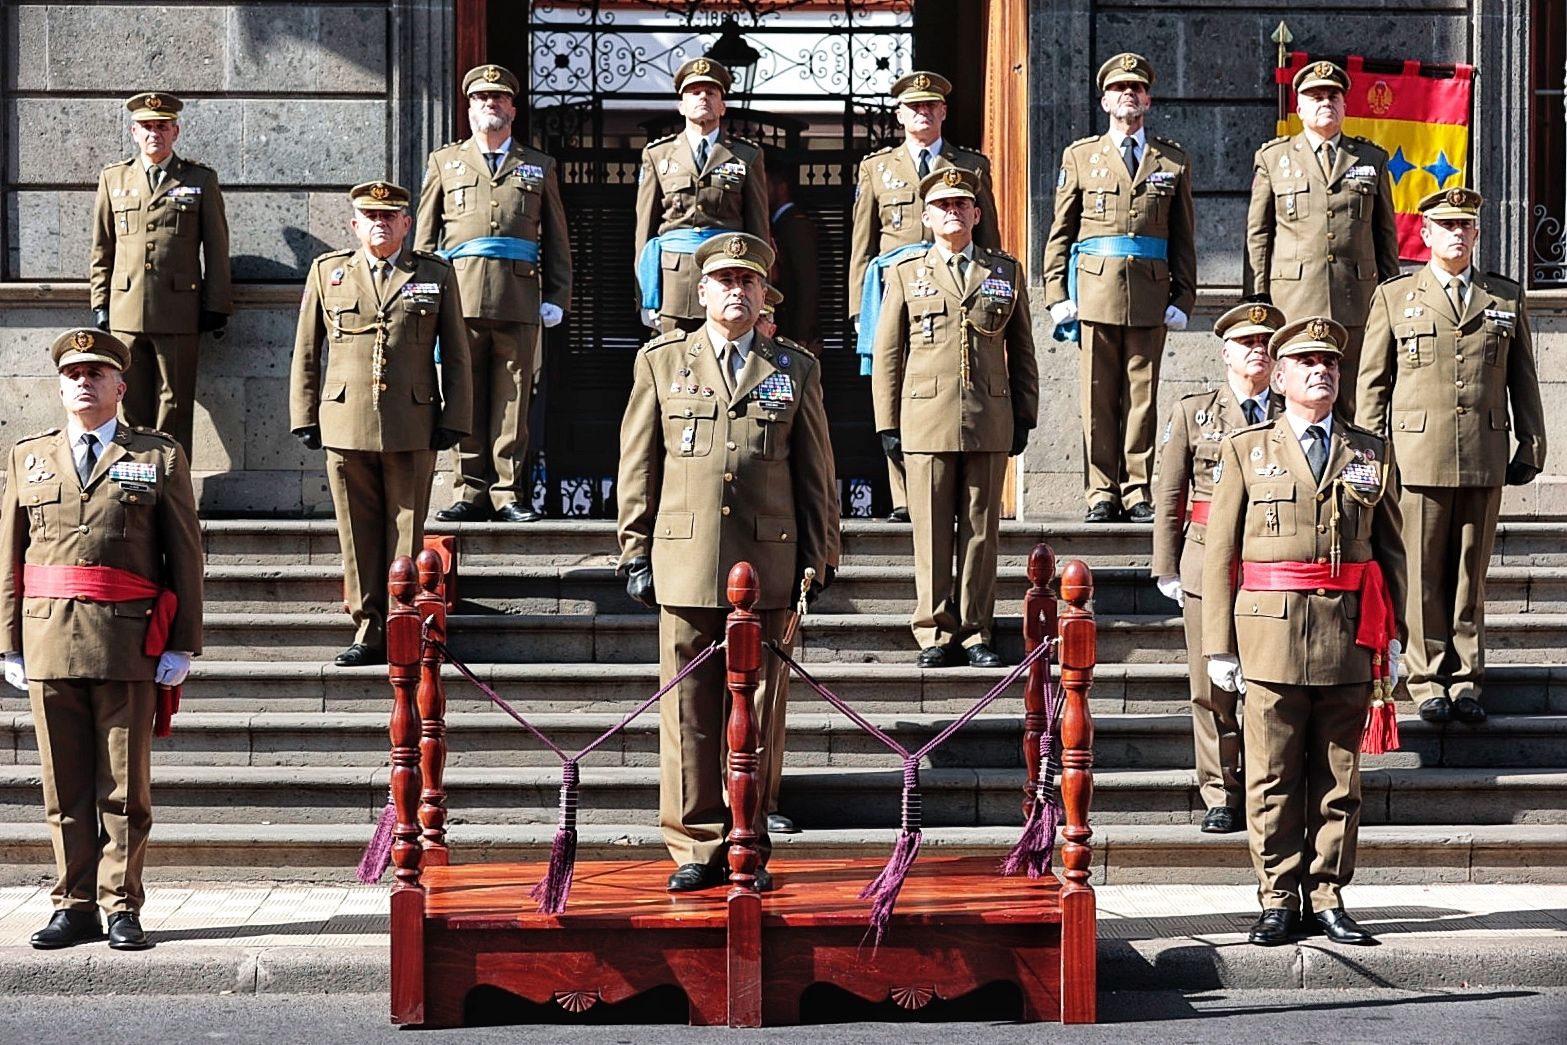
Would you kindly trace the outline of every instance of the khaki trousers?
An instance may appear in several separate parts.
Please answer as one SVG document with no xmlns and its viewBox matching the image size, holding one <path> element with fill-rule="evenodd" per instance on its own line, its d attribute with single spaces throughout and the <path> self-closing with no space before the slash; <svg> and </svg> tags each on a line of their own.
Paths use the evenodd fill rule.
<svg viewBox="0 0 1567 1045">
<path fill-rule="evenodd" d="M 532 494 L 526 467 L 529 410 L 540 343 L 540 325 L 471 318 L 465 320 L 469 336 L 473 379 L 473 412 L 475 433 L 463 438 L 457 447 L 460 476 L 459 500 L 470 503 L 479 503 L 498 509 L 518 501 L 531 506 Z"/>
<path fill-rule="evenodd" d="M 992 641 L 996 564 L 999 547 L 1000 500 L 1007 454 L 990 452 L 904 453 L 908 482 L 908 506 L 912 522 L 915 557 L 916 608 L 910 624 L 919 647 L 988 644 Z M 957 589 L 954 593 L 954 551 L 956 555 Z"/>
<path fill-rule="evenodd" d="M 1400 500 L 1409 580 L 1405 612 L 1409 635 L 1407 658 L 1410 696 L 1416 703 L 1437 696 L 1480 698 L 1484 673 L 1484 623 L 1486 574 L 1493 549 L 1502 493 L 1502 487 L 1441 488 L 1437 487 L 1404 487 Z"/>
<path fill-rule="evenodd" d="M 1080 407 L 1085 446 L 1085 496 L 1090 507 L 1104 500 L 1126 508 L 1151 501 L 1150 482 L 1153 466 L 1157 421 L 1156 391 L 1167 330 L 1165 326 L 1135 327 L 1082 323 L 1079 353 Z"/>
<path fill-rule="evenodd" d="M 29 699 L 40 753 L 45 811 L 56 863 L 57 880 L 51 895 L 55 909 L 139 913 L 144 903 L 143 870 L 152 817 L 150 753 L 157 689 L 152 681 L 102 681 L 75 679 L 30 680 Z"/>
<path fill-rule="evenodd" d="M 1347 334 L 1346 345 L 1340 360 L 1340 383 L 1334 410 L 1343 418 L 1350 421 L 1354 421 L 1357 390 L 1358 370 L 1364 338 L 1365 325 L 1353 326 L 1345 324 Z"/>
<path fill-rule="evenodd" d="M 345 572 L 344 583 L 345 600 L 356 627 L 354 641 L 377 649 L 385 647 L 385 621 L 388 604 L 387 581 L 391 561 L 399 555 L 416 556 L 421 549 L 436 455 L 430 450 L 399 452 L 350 451 L 327 448 L 327 476 L 334 507 Z"/>
<path fill-rule="evenodd" d="M 676 864 L 719 865 L 724 857 L 725 839 L 731 823 L 726 785 L 727 759 L 726 724 L 729 705 L 724 655 L 721 651 L 660 700 L 660 826 L 666 846 Z M 769 780 L 776 778 L 772 763 L 783 761 L 782 722 L 786 688 L 781 685 L 785 665 L 765 650 L 754 705 L 758 743 L 758 779 L 764 792 L 758 795 L 756 831 L 762 863 L 771 855 L 766 828 Z M 660 609 L 660 684 L 666 683 L 702 650 L 723 638 L 728 609 L 665 606 Z M 790 611 L 782 609 L 760 611 L 763 641 L 781 639 Z"/>
<path fill-rule="evenodd" d="M 173 437 L 191 458 L 194 408 L 200 335 L 112 331 L 131 351 L 130 367 L 125 374 L 126 389 L 122 408 L 126 423 L 160 430 Z"/>
<path fill-rule="evenodd" d="M 898 461 L 887 458 L 890 500 L 892 509 L 907 509 L 908 504 L 906 466 L 902 461 Z"/>
<path fill-rule="evenodd" d="M 1183 613 L 1188 656 L 1189 680 L 1196 769 L 1200 796 L 1206 809 L 1226 807 L 1240 811 L 1244 804 L 1242 745 L 1238 694 L 1220 689 L 1209 681 L 1202 642 L 1202 602 L 1199 596 L 1186 592 Z"/>
<path fill-rule="evenodd" d="M 1248 680 L 1243 712 L 1248 840 L 1262 907 L 1299 910 L 1304 894 L 1315 912 L 1342 906 L 1341 892 L 1354 875 L 1361 806 L 1360 743 L 1370 697 L 1370 682 L 1321 688 Z"/>
</svg>

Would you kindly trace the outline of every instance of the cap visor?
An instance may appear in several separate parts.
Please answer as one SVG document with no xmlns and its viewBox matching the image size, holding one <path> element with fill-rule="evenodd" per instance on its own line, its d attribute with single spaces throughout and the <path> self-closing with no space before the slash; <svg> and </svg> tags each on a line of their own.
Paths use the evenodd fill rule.
<svg viewBox="0 0 1567 1045">
<path fill-rule="evenodd" d="M 109 355 L 90 351 L 71 351 L 64 354 L 56 364 L 58 369 L 62 370 L 71 365 L 85 363 L 106 365 L 118 370 L 122 367 L 120 363 L 116 358 Z"/>
<path fill-rule="evenodd" d="M 702 271 L 704 275 L 725 269 L 739 268 L 751 270 L 765 277 L 768 269 L 758 262 L 747 259 L 735 259 L 724 256 L 710 259 L 703 266 Z"/>
</svg>

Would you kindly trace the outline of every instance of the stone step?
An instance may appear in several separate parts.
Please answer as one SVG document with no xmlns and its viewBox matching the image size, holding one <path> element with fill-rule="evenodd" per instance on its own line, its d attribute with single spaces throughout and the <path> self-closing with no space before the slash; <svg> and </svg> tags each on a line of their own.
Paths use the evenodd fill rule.
<svg viewBox="0 0 1567 1045">
<path fill-rule="evenodd" d="M 388 761 L 387 715 L 383 713 L 211 713 L 186 710 L 179 715 L 173 737 L 156 742 L 152 758 L 156 767 L 206 766 L 379 768 Z M 1364 759 L 1365 767 L 1562 768 L 1567 744 L 1567 716 L 1495 715 L 1482 727 L 1434 727 L 1409 714 L 1401 719 L 1402 751 Z M 1186 714 L 1112 714 L 1095 716 L 1095 769 L 1185 769 L 1192 764 L 1191 720 Z M 897 764 L 896 756 L 841 715 L 807 703 L 790 709 L 786 770 L 821 767 L 884 769 Z M 455 712 L 447 715 L 449 768 L 556 767 L 559 759 L 503 713 Z M 1022 771 L 1022 717 L 1017 713 L 979 716 L 922 761 L 923 767 Z M 658 765 L 658 715 L 652 708 L 594 751 L 585 766 L 653 767 Z M 527 719 L 566 752 L 577 752 L 622 720 L 619 713 L 577 711 L 529 714 Z M 865 717 L 913 752 L 955 719 L 955 714 L 871 715 Z M 0 764 L 37 765 L 39 760 L 31 715 L 17 714 L 0 720 Z"/>
<path fill-rule="evenodd" d="M 387 799 L 388 773 L 383 767 L 330 767 L 170 766 L 159 769 L 153 790 L 159 824 L 372 823 Z M 1493 824 L 1567 824 L 1567 771 L 1502 767 L 1485 769 L 1375 768 L 1362 773 L 1363 823 L 1416 825 Z M 858 828 L 897 820 L 901 772 L 894 768 L 801 767 L 786 774 L 779 805 L 804 826 L 815 828 Z M 446 772 L 449 808 L 455 821 L 490 824 L 554 823 L 560 776 L 554 767 L 458 768 Z M 1095 772 L 1094 823 L 1187 824 L 1199 822 L 1204 812 L 1191 769 L 1144 769 Z M 1018 824 L 1022 775 L 1018 770 L 937 768 L 921 773 L 924 819 L 932 827 Z M 658 785 L 657 768 L 600 766 L 590 763 L 582 769 L 580 824 L 655 823 Z M 37 765 L 0 766 L 0 821 L 25 821 L 42 816 L 40 775 Z"/>
</svg>

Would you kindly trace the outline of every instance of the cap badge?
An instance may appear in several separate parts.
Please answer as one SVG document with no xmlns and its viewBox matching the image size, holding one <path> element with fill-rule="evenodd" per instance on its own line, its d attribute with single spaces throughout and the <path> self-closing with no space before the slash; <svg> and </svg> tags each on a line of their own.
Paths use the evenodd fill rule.
<svg viewBox="0 0 1567 1045">
<path fill-rule="evenodd" d="M 944 184 L 950 187 L 958 187 L 962 182 L 962 175 L 958 169 L 954 168 L 949 168 L 943 176 L 943 180 Z"/>
<path fill-rule="evenodd" d="M 1314 75 L 1319 78 L 1329 79 L 1333 78 L 1334 67 L 1331 62 L 1321 61 L 1314 66 Z"/>
<path fill-rule="evenodd" d="M 1466 204 L 1466 193 L 1464 189 L 1460 188 L 1455 188 L 1450 190 L 1447 194 L 1446 200 L 1449 205 L 1456 207 L 1460 207 Z"/>
<path fill-rule="evenodd" d="M 1119 63 L 1122 70 L 1127 71 L 1131 71 L 1135 69 L 1138 61 L 1135 55 L 1129 53 L 1122 55 Z"/>
<path fill-rule="evenodd" d="M 912 87 L 918 91 L 924 91 L 928 89 L 930 85 L 930 79 L 925 73 L 920 73 L 915 76 L 911 82 Z"/>
<path fill-rule="evenodd" d="M 1306 332 L 1313 340 L 1321 340 L 1325 339 L 1329 332 L 1329 327 L 1326 321 L 1320 318 L 1316 318 L 1307 323 Z"/>
<path fill-rule="evenodd" d="M 94 346 L 95 340 L 93 334 L 84 330 L 80 330 L 75 333 L 72 340 L 74 347 L 80 350 L 89 350 Z"/>
<path fill-rule="evenodd" d="M 501 74 L 498 67 L 492 65 L 486 67 L 481 75 L 486 82 L 494 83 L 501 79 Z"/>
<path fill-rule="evenodd" d="M 370 188 L 369 195 L 376 200 L 385 200 L 389 194 L 387 187 L 382 183 L 376 183 Z"/>
<path fill-rule="evenodd" d="M 743 258 L 747 252 L 747 248 L 744 239 L 738 236 L 734 236 L 729 238 L 725 246 L 725 253 L 730 257 L 736 259 Z"/>
<path fill-rule="evenodd" d="M 707 75 L 711 70 L 711 64 L 707 58 L 699 58 L 692 64 L 692 72 L 697 75 Z"/>
<path fill-rule="evenodd" d="M 163 108 L 163 103 L 160 96 L 153 94 L 146 99 L 146 107 L 151 110 L 159 110 Z"/>
<path fill-rule="evenodd" d="M 1264 306 L 1257 304 L 1250 307 L 1247 314 L 1249 321 L 1254 324 L 1259 324 L 1263 323 L 1267 316 L 1267 311 Z"/>
</svg>

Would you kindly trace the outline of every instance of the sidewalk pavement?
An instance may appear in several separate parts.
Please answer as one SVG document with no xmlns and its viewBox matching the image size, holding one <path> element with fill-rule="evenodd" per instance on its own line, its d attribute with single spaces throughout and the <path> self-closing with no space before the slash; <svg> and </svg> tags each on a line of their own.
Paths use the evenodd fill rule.
<svg viewBox="0 0 1567 1045">
<path fill-rule="evenodd" d="M 1263 949 L 1244 942 L 1257 911 L 1253 887 L 1233 885 L 1127 885 L 1098 887 L 1100 990 L 1386 987 L 1405 989 L 1487 986 L 1567 987 L 1567 885 L 1352 885 L 1347 898 L 1349 912 L 1383 939 L 1377 948 L 1338 947 L 1318 937 L 1290 946 Z M 141 919 L 156 945 L 151 951 L 121 954 L 97 942 L 55 952 L 33 950 L 27 937 L 47 921 L 51 907 L 47 887 L 0 887 L 0 994 L 382 993 L 388 982 L 387 889 L 383 886 L 215 884 L 153 884 Z"/>
</svg>

